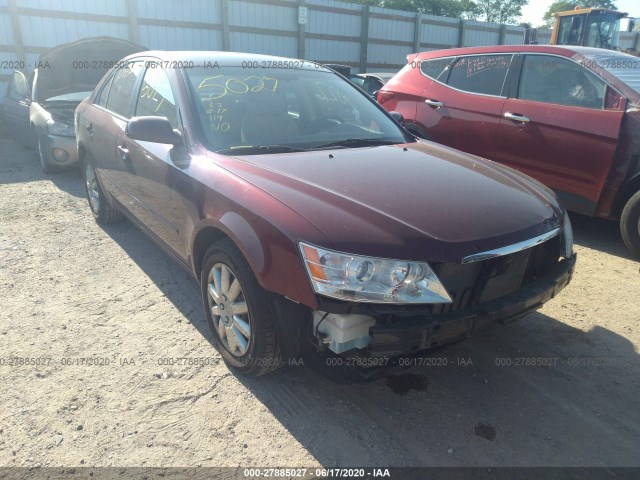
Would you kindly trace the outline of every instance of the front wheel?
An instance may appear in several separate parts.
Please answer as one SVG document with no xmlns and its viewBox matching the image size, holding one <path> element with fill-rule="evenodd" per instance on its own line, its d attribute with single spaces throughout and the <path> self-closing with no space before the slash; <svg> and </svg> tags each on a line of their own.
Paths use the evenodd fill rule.
<svg viewBox="0 0 640 480">
<path fill-rule="evenodd" d="M 45 145 L 44 141 L 39 134 L 36 134 L 36 138 L 37 152 L 40 162 L 43 173 L 49 174 L 56 172 L 56 168 L 49 162 L 46 145 Z"/>
<path fill-rule="evenodd" d="M 212 245 L 205 255 L 201 276 L 201 289 L 207 322 L 211 330 L 215 345 L 227 365 L 232 369 L 246 376 L 260 376 L 278 368 L 281 364 L 280 350 L 277 341 L 273 314 L 269 295 L 258 283 L 243 255 L 230 239 L 224 239 Z"/>
<path fill-rule="evenodd" d="M 640 257 L 640 191 L 634 194 L 628 201 L 623 210 L 620 221 L 620 227 L 623 240 L 629 251 L 636 257 Z"/>
<path fill-rule="evenodd" d="M 110 205 L 105 198 L 94 168 L 89 158 L 85 158 L 83 167 L 85 190 L 86 196 L 92 213 L 97 223 L 102 224 L 107 224 L 114 223 L 120 220 L 121 216 L 120 212 Z"/>
</svg>

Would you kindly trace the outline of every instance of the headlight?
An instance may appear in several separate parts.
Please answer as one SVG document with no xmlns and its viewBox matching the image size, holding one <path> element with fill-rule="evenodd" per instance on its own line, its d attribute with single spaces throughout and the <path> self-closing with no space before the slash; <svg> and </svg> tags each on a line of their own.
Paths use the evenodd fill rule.
<svg viewBox="0 0 640 480">
<path fill-rule="evenodd" d="M 570 258 L 573 253 L 573 233 L 571 223 L 568 214 L 565 209 L 564 216 L 564 224 L 563 228 L 565 249 L 565 258 Z"/>
<path fill-rule="evenodd" d="M 405 261 L 365 257 L 327 250 L 300 242 L 301 254 L 315 292 L 320 295 L 357 302 L 371 302 L 401 304 L 452 303 L 451 297 L 427 263 Z"/>
<path fill-rule="evenodd" d="M 48 133 L 52 135 L 63 136 L 68 136 L 72 137 L 75 136 L 74 126 L 62 123 L 56 122 L 53 120 L 48 120 L 46 124 L 47 126 Z"/>
</svg>

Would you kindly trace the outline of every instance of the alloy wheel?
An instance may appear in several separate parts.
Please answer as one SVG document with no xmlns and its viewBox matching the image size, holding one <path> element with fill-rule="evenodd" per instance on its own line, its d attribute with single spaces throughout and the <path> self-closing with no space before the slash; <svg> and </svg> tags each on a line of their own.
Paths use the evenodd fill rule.
<svg viewBox="0 0 640 480">
<path fill-rule="evenodd" d="M 238 279 L 230 267 L 222 263 L 215 263 L 208 274 L 208 304 L 211 312 L 213 323 L 220 340 L 224 346 L 233 356 L 240 357 L 247 352 L 251 336 L 251 324 L 246 300 Z"/>
</svg>

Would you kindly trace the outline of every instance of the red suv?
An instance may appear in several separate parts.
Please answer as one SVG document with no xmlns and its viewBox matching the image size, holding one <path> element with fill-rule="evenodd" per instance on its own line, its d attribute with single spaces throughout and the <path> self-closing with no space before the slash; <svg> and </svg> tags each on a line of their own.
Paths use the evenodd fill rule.
<svg viewBox="0 0 640 480">
<path fill-rule="evenodd" d="M 379 91 L 378 100 L 387 110 L 402 113 L 409 130 L 422 137 L 508 165 L 537 179 L 555 190 L 567 209 L 586 215 L 619 220 L 624 241 L 632 254 L 640 255 L 640 59 L 620 52 L 591 48 L 564 46 L 525 46 L 521 45 L 454 49 L 409 55 L 406 66 Z"/>
</svg>

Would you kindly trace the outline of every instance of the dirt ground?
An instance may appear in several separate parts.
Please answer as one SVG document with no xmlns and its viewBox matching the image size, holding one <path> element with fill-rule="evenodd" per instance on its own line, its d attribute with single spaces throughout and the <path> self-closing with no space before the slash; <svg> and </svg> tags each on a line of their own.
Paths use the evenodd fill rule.
<svg viewBox="0 0 640 480">
<path fill-rule="evenodd" d="M 260 379 L 240 379 L 229 372 L 211 345 L 195 281 L 129 222 L 101 229 L 90 215 L 77 169 L 47 176 L 41 173 L 34 153 L 5 139 L 0 144 L 0 466 L 536 466 L 640 466 L 640 286 L 639 263 L 629 258 L 614 224 L 573 215 L 578 263 L 573 283 L 540 311 L 510 325 L 435 352 L 429 361 L 400 375 L 366 383 L 336 382 L 333 367 L 290 366 Z"/>
</svg>

